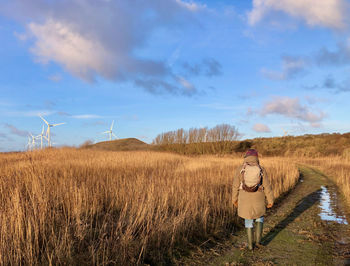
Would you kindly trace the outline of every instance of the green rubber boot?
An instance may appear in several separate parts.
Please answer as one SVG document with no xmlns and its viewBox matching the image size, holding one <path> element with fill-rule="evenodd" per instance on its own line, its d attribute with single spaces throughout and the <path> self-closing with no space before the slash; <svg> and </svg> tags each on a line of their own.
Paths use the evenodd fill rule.
<svg viewBox="0 0 350 266">
<path fill-rule="evenodd" d="M 258 247 L 262 247 L 261 243 L 263 228 L 263 223 L 261 222 L 256 222 L 256 246 Z"/>
<path fill-rule="evenodd" d="M 247 232 L 248 245 L 248 249 L 251 250 L 253 250 L 253 228 L 246 228 Z"/>
</svg>

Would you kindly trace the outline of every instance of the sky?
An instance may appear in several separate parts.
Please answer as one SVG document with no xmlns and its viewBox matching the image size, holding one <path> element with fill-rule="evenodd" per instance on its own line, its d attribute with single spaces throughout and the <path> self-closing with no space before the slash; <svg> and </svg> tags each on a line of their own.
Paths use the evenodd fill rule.
<svg viewBox="0 0 350 266">
<path fill-rule="evenodd" d="M 114 119 L 114 133 L 119 138 L 134 137 L 149 143 L 160 133 L 181 128 L 204 127 L 210 128 L 223 123 L 235 126 L 241 134 L 241 139 L 295 135 L 329 133 L 344 133 L 350 131 L 349 105 L 350 79 L 350 23 L 349 18 L 350 0 L 218 0 L 214 1 L 154 0 L 0 0 L 0 152 L 24 150 L 28 141 L 28 134 L 40 135 L 43 124 L 39 114 L 51 123 L 66 123 L 51 129 L 53 146 L 78 146 L 88 140 L 95 142 L 107 140 L 108 136 L 100 133 L 108 130 Z"/>
</svg>

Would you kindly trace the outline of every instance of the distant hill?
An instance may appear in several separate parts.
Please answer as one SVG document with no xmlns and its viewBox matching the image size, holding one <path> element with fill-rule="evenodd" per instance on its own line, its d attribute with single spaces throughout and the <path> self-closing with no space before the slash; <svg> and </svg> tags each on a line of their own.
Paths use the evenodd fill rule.
<svg viewBox="0 0 350 266">
<path fill-rule="evenodd" d="M 124 151 L 145 150 L 149 150 L 151 145 L 150 145 L 135 138 L 128 138 L 124 139 L 121 139 L 109 141 L 100 142 L 95 144 L 85 145 L 81 148 L 92 149 L 106 150 L 115 151 Z"/>
<path fill-rule="evenodd" d="M 324 133 L 316 135 L 308 134 L 300 136 L 291 136 L 268 138 L 257 138 L 250 140 L 246 140 L 246 142 L 250 142 L 252 147 L 259 149 L 261 153 L 269 156 L 278 155 L 283 155 L 306 156 L 311 157 L 335 155 L 344 155 L 349 153 L 350 149 L 350 133 L 341 134 L 337 133 L 327 134 L 329 133 Z"/>
<path fill-rule="evenodd" d="M 261 138 L 250 139 L 239 141 L 204 142 L 200 143 L 167 144 L 156 145 L 154 149 L 190 155 L 203 154 L 238 154 L 243 153 L 250 148 L 254 148 L 258 150 L 260 154 L 268 156 L 306 156 L 311 157 L 335 155 L 343 155 L 350 158 L 350 133 L 341 134 L 337 133 L 329 134 L 325 134 L 313 135 L 309 134 L 300 136 L 287 136 L 283 137 Z"/>
</svg>

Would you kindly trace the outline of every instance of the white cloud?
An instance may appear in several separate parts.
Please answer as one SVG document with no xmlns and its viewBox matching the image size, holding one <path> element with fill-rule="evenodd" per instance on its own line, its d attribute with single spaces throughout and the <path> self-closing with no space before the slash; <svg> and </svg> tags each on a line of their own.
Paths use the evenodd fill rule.
<svg viewBox="0 0 350 266">
<path fill-rule="evenodd" d="M 181 84 L 181 86 L 185 89 L 183 90 L 185 94 L 191 95 L 195 93 L 197 91 L 194 85 L 184 78 L 180 76 L 178 76 L 176 77 L 177 81 Z"/>
<path fill-rule="evenodd" d="M 322 121 L 325 116 L 325 113 L 321 111 L 317 112 L 313 111 L 307 106 L 301 104 L 299 98 L 281 97 L 275 97 L 264 105 L 260 113 L 264 116 L 271 114 L 276 114 L 291 118 L 294 118 L 305 122 L 309 122 L 311 126 L 318 127 L 320 122 Z"/>
<path fill-rule="evenodd" d="M 311 123 L 310 126 L 314 128 L 318 128 L 322 127 L 322 124 L 321 123 L 313 122 L 315 123 Z"/>
<path fill-rule="evenodd" d="M 4 116 L 17 117 L 38 117 L 39 115 L 46 116 L 53 114 L 54 112 L 50 110 L 34 110 L 32 111 L 5 111 L 2 113 Z"/>
<path fill-rule="evenodd" d="M 58 64 L 75 76 L 87 81 L 93 81 L 100 76 L 113 81 L 135 80 L 147 78 L 162 79 L 163 83 L 170 80 L 175 88 L 172 70 L 158 55 L 157 60 L 147 56 L 146 49 L 151 48 L 154 42 L 150 42 L 154 32 L 159 29 L 170 30 L 196 24 L 195 14 L 207 7 L 191 1 L 175 0 L 163 0 L 133 1 L 79 0 L 63 1 L 12 0 L 0 7 L 0 13 L 14 18 L 26 25 L 26 32 L 22 34 L 16 34 L 20 40 L 34 39 L 31 51 L 36 57 L 37 61 L 43 63 L 53 62 Z"/>
<path fill-rule="evenodd" d="M 56 82 L 58 82 L 62 80 L 62 76 L 59 74 L 54 74 L 52 75 L 51 75 L 47 78 L 50 80 Z"/>
<path fill-rule="evenodd" d="M 36 40 L 34 46 L 31 50 L 43 64 L 52 61 L 56 62 L 64 66 L 69 71 L 75 75 L 87 80 L 92 78 L 95 73 L 100 73 L 107 77 L 112 75 L 109 64 L 104 64 L 110 60 L 112 56 L 98 40 L 84 36 L 76 30 L 75 30 L 73 26 L 59 21 L 49 20 L 43 24 L 31 23 L 29 24 L 28 29 L 35 38 Z"/>
<path fill-rule="evenodd" d="M 262 74 L 268 78 L 276 80 L 285 80 L 293 78 L 304 72 L 307 64 L 306 60 L 300 57 L 297 57 L 285 56 L 283 57 L 282 58 L 282 70 L 280 71 L 275 71 L 266 69 L 262 69 Z"/>
<path fill-rule="evenodd" d="M 60 111 L 56 113 L 57 115 L 64 116 L 77 119 L 95 119 L 102 118 L 102 116 L 94 114 L 83 114 L 75 115 L 62 111 Z"/>
<path fill-rule="evenodd" d="M 336 29 L 340 29 L 344 28 L 346 24 L 345 20 L 347 19 L 347 4 L 345 0 L 314 0 L 310 1 L 302 0 L 253 0 L 253 9 L 248 14 L 248 20 L 251 25 L 255 25 L 256 24 L 273 11 L 281 11 L 286 13 L 291 16 L 299 18 L 305 21 L 308 26 L 321 26 Z"/>
<path fill-rule="evenodd" d="M 233 110 L 238 109 L 237 106 L 233 105 L 228 105 L 221 103 L 220 103 L 214 102 L 216 103 L 200 104 L 198 106 L 212 109 L 219 110 Z"/>
<path fill-rule="evenodd" d="M 184 7 L 191 11 L 195 12 L 201 9 L 206 8 L 206 5 L 202 4 L 197 4 L 193 2 L 187 2 L 180 0 L 176 0 L 176 1 L 179 5 Z"/>
<path fill-rule="evenodd" d="M 74 115 L 70 116 L 73 118 L 80 119 L 92 119 L 101 118 L 101 116 L 93 114 L 83 114 L 81 115 Z"/>
<path fill-rule="evenodd" d="M 267 133 L 271 132 L 270 128 L 267 125 L 259 123 L 257 123 L 253 126 L 253 130 L 260 133 Z"/>
</svg>

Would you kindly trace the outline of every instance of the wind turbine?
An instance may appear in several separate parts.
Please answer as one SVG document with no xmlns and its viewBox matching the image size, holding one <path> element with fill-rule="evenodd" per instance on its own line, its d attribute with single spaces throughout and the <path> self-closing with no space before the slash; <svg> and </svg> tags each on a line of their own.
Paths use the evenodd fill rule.
<svg viewBox="0 0 350 266">
<path fill-rule="evenodd" d="M 114 120 L 113 120 L 111 125 L 110 130 L 103 132 L 101 133 L 104 134 L 109 134 L 109 138 L 110 142 L 112 140 L 112 136 L 114 136 L 116 139 L 117 137 L 113 132 Z"/>
<path fill-rule="evenodd" d="M 31 147 L 31 149 L 35 149 L 35 145 L 36 145 L 35 141 L 36 137 L 32 135 L 33 134 L 29 132 L 30 138 L 29 136 L 29 140 Z"/>
<path fill-rule="evenodd" d="M 287 136 L 288 132 L 286 131 L 282 128 L 282 129 L 284 133 L 283 137 Z"/>
<path fill-rule="evenodd" d="M 49 147 L 51 147 L 51 144 L 50 129 L 52 127 L 58 126 L 66 123 L 51 124 L 45 120 L 42 116 L 39 115 L 40 118 L 46 123 L 47 127 L 46 136 L 48 143 Z"/>
<path fill-rule="evenodd" d="M 28 136 L 28 142 L 26 146 L 28 149 L 29 150 L 31 150 L 32 142 L 31 138 L 32 137 Z"/>
<path fill-rule="evenodd" d="M 41 142 L 41 150 L 43 147 L 43 138 L 46 138 L 47 139 L 45 135 L 44 136 L 44 131 L 45 127 L 44 129 L 45 126 L 43 125 L 41 134 L 37 136 L 36 137 L 36 138 L 40 138 Z"/>
</svg>

